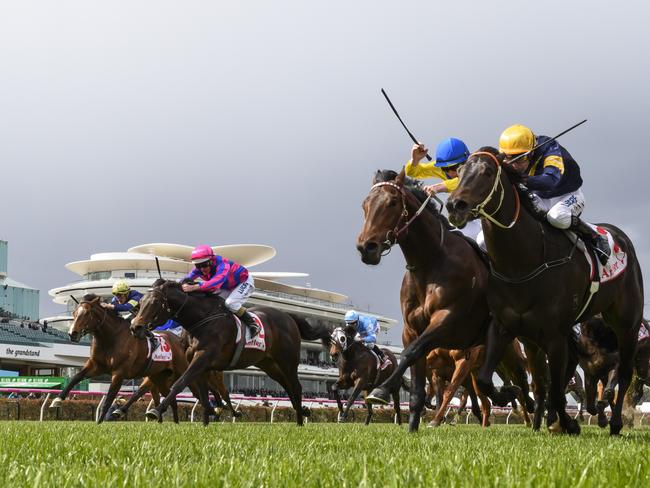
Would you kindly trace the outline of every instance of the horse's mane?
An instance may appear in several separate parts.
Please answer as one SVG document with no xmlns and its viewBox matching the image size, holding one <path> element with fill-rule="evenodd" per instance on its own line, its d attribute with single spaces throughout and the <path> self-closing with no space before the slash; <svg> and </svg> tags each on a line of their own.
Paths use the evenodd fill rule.
<svg viewBox="0 0 650 488">
<path fill-rule="evenodd" d="M 159 278 L 152 285 L 153 288 L 172 288 L 182 292 L 182 285 L 187 283 L 190 284 L 195 284 L 195 282 L 189 278 L 185 278 L 179 282 L 171 280 L 166 280 Z M 208 299 L 208 300 L 215 301 L 220 308 L 225 308 L 225 300 L 220 296 L 210 292 L 196 291 L 188 294 L 193 297 Z"/>
<path fill-rule="evenodd" d="M 422 203 L 428 198 L 428 194 L 424 191 L 422 182 L 418 180 L 408 177 L 404 177 L 404 186 L 410 193 L 414 195 L 419 202 Z M 373 179 L 373 184 L 383 182 L 394 181 L 398 175 L 397 171 L 385 169 L 386 170 L 377 170 Z M 453 229 L 447 218 L 441 214 L 435 201 L 430 200 L 425 208 L 432 213 L 439 219 L 440 219 L 447 230 Z"/>
</svg>

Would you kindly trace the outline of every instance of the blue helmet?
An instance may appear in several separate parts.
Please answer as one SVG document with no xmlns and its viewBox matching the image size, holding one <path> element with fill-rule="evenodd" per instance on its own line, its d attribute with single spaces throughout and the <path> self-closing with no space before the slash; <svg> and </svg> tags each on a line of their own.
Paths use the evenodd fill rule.
<svg viewBox="0 0 650 488">
<path fill-rule="evenodd" d="M 462 140 L 452 137 L 444 140 L 436 147 L 436 158 L 435 167 L 447 167 L 466 162 L 470 154 L 468 147 Z"/>
<path fill-rule="evenodd" d="M 350 310 L 346 312 L 344 319 L 346 323 L 353 323 L 358 321 L 359 319 L 359 315 L 356 311 L 352 310 Z"/>
</svg>

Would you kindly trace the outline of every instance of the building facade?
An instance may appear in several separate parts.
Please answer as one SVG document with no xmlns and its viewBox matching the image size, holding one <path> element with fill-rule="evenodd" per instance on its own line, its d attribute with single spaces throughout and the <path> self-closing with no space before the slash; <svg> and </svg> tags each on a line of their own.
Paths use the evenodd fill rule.
<svg viewBox="0 0 650 488">
<path fill-rule="evenodd" d="M 8 275 L 8 242 L 0 239 L 0 315 L 4 316 L 8 316 L 21 319 L 38 320 L 39 316 L 39 290 L 30 287 L 12 279 Z"/>
</svg>

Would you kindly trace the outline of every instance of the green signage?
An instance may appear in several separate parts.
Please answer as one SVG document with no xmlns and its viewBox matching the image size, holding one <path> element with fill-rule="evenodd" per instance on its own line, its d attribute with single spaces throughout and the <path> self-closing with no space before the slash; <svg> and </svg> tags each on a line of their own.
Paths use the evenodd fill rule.
<svg viewBox="0 0 650 488">
<path fill-rule="evenodd" d="M 0 388 L 15 388 L 38 389 L 47 389 L 61 387 L 67 379 L 63 377 L 41 376 L 12 376 L 10 377 L 0 377 Z"/>
</svg>

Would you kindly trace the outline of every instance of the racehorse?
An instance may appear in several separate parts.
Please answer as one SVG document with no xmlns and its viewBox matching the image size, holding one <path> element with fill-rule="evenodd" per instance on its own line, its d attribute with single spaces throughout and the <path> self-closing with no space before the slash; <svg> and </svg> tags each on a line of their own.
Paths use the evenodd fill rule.
<svg viewBox="0 0 650 488">
<path fill-rule="evenodd" d="M 600 225 L 612 234 L 617 244 L 615 251 L 627 255 L 627 269 L 615 279 L 601 283 L 597 293 L 591 294 L 596 288 L 591 279 L 591 267 L 580 251 L 575 252 L 578 246 L 566 233 L 536 219 L 521 201 L 516 186 L 523 178 L 503 164 L 502 156 L 493 147 L 485 147 L 471 155 L 460 171 L 458 188 L 448 197 L 447 206 L 452 224 L 463 226 L 471 218 L 480 216 L 490 261 L 490 282 L 487 291 L 490 308 L 497 319 L 488 332 L 486 360 L 479 376 L 479 386 L 499 405 L 512 396 L 512 391 L 503 393 L 493 387 L 492 374 L 506 344 L 515 337 L 526 338 L 541 347 L 547 353 L 551 379 L 550 408 L 558 414 L 561 430 L 576 435 L 580 430 L 579 425 L 566 414 L 565 388 L 574 370 L 577 357 L 571 354 L 567 338 L 574 323 L 601 312 L 606 323 L 616 331 L 620 359 L 618 374 L 618 392 L 626 392 L 631 381 L 634 354 L 643 305 L 643 286 L 641 272 L 632 242 L 621 230 L 610 225 Z M 610 422 L 610 434 L 617 435 L 622 427 L 623 394 L 618 395 Z"/>
<path fill-rule="evenodd" d="M 398 174 L 392 171 L 377 171 L 371 189 L 363 204 L 365 222 L 356 242 L 363 263 L 375 265 L 398 243 L 407 263 L 400 294 L 404 324 L 402 340 L 405 347 L 400 364 L 390 377 L 370 393 L 366 400 L 387 404 L 389 392 L 399 385 L 406 369 L 411 366 L 411 374 L 409 430 L 413 432 L 418 429 L 425 398 L 426 353 L 435 347 L 450 349 L 466 349 L 482 343 L 491 318 L 485 294 L 488 281 L 488 268 L 479 252 L 464 236 L 452 231 L 447 221 L 416 182 L 405 180 L 404 170 Z M 528 398 L 528 386 L 525 382 L 521 387 Z M 532 400 L 528 399 L 526 405 L 532 412 Z"/>
<path fill-rule="evenodd" d="M 58 407 L 72 389 L 83 379 L 104 374 L 111 374 L 111 383 L 98 419 L 98 423 L 105 421 L 110 408 L 125 379 L 145 377 L 164 395 L 168 395 L 171 382 L 175 381 L 187 368 L 188 363 L 179 338 L 172 333 L 162 332 L 171 348 L 172 356 L 171 361 L 153 361 L 148 352 L 149 347 L 146 339 L 138 339 L 130 333 L 128 320 L 122 318 L 115 312 L 101 307 L 100 298 L 94 295 L 85 295 L 73 313 L 74 320 L 69 329 L 70 340 L 77 343 L 86 334 L 91 334 L 93 338 L 89 359 L 78 373 L 72 377 L 69 383 L 51 403 L 50 408 Z M 172 406 L 174 422 L 178 422 L 177 406 L 175 401 Z M 208 413 L 216 414 L 206 401 L 203 406 Z M 225 387 L 222 382 L 218 389 L 225 392 L 224 397 L 230 402 Z M 147 384 L 145 379 L 145 388 L 140 395 L 136 395 L 136 399 L 146 392 Z"/>
<path fill-rule="evenodd" d="M 370 389 L 388 377 L 397 366 L 397 360 L 392 351 L 384 348 L 383 351 L 390 360 L 392 364 L 383 370 L 380 369 L 379 358 L 360 342 L 354 340 L 354 334 L 347 331 L 345 327 L 336 327 L 332 333 L 329 352 L 332 359 L 337 363 L 339 370 L 339 379 L 330 387 L 337 404 L 339 411 L 338 422 L 347 422 L 348 412 L 362 391 L 365 397 Z M 391 392 L 397 421 L 400 426 L 402 422 L 400 406 L 399 387 Z M 344 408 L 338 390 L 353 388 Z M 369 424 L 373 415 L 372 404 L 366 402 L 367 414 L 365 421 L 365 425 Z"/>
<path fill-rule="evenodd" d="M 636 406 L 641 400 L 643 393 L 643 385 L 650 386 L 650 325 L 646 319 L 643 319 L 641 327 L 644 329 L 640 330 L 635 359 L 635 373 L 632 385 L 628 391 L 628 405 L 632 407 Z"/>
<path fill-rule="evenodd" d="M 257 366 L 285 389 L 296 412 L 297 425 L 303 425 L 303 415 L 308 415 L 310 411 L 302 406 L 302 388 L 298 378 L 301 340 L 320 340 L 327 345 L 330 333 L 324 325 L 310 325 L 305 319 L 268 307 L 255 307 L 251 309 L 259 318 L 264 325 L 265 350 L 244 348 L 244 337 L 237 341 L 239 326 L 232 313 L 227 310 L 223 299 L 219 296 L 200 293 L 185 294 L 178 283 L 160 279 L 153 283 L 152 289 L 142 298 L 137 316 L 132 320 L 131 331 L 136 336 L 143 336 L 147 327 L 159 326 L 171 318 L 183 326 L 189 333 L 191 337 L 188 355 L 191 359 L 189 367 L 174 383 L 170 392 L 159 406 L 147 413 L 149 418 L 158 419 L 176 397 L 192 380 L 197 380 L 200 401 L 207 403 L 207 386 L 199 377 L 208 370 L 222 371 Z M 209 421 L 204 415 L 204 425 Z"/>
</svg>

